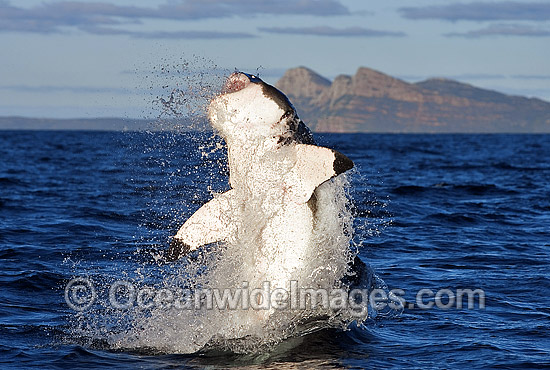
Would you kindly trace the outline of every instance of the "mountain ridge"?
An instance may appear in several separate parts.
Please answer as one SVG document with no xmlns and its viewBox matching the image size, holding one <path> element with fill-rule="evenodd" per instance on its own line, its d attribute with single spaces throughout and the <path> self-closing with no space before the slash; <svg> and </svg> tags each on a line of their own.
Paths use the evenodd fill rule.
<svg viewBox="0 0 550 370">
<path fill-rule="evenodd" d="M 420 82 L 410 83 L 367 67 L 360 67 L 354 76 L 341 74 L 331 81 L 305 66 L 287 70 L 276 86 L 286 94 L 293 103 L 302 119 L 315 132 L 353 133 L 550 133 L 550 103 L 539 99 L 508 95 L 457 81 L 443 78 L 431 78 Z M 102 131 L 177 130 L 209 130 L 206 118 L 191 121 L 147 119 L 111 118 L 78 118 L 70 119 L 13 117 L 0 117 L 0 130 L 98 130 Z"/>
<path fill-rule="evenodd" d="M 550 104 L 540 99 L 506 95 L 500 92 L 478 88 L 472 85 L 448 79 L 434 78 L 415 83 L 410 83 L 366 67 L 360 67 L 354 76 L 339 75 L 332 82 L 310 69 L 303 66 L 287 70 L 283 76 L 276 84 L 293 102 L 301 118 L 316 132 L 369 132 L 486 133 L 493 132 L 528 133 L 550 133 Z"/>
</svg>

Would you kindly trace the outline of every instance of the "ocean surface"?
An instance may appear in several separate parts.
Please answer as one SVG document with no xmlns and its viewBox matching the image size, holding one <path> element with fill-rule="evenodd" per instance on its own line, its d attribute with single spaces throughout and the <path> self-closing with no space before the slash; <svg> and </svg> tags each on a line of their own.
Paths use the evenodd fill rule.
<svg viewBox="0 0 550 370">
<path fill-rule="evenodd" d="M 109 283 L 122 278 L 154 283 L 171 275 L 171 267 L 156 259 L 183 221 L 214 193 L 228 188 L 223 145 L 210 135 L 166 132 L 149 133 L 2 131 L 0 141 L 0 368 L 80 369 L 87 368 L 136 369 L 264 368 L 283 369 L 303 368 L 442 369 L 523 369 L 550 368 L 550 135 L 444 135 L 316 134 L 317 143 L 345 153 L 357 166 L 350 176 L 355 218 L 354 240 L 361 257 L 392 290 L 405 300 L 403 313 L 392 315 L 373 315 L 360 325 L 352 323 L 347 330 L 327 329 L 294 338 L 261 353 L 242 354 L 212 350 L 191 354 L 173 354 L 151 347 L 126 349 L 113 346 L 108 338 L 127 327 L 125 309 L 101 309 L 89 315 L 79 309 L 87 302 L 66 300 L 67 287 L 76 277 L 94 282 L 97 296 L 104 299 Z M 469 308 L 466 297 L 456 298 L 460 291 L 476 292 Z"/>
</svg>

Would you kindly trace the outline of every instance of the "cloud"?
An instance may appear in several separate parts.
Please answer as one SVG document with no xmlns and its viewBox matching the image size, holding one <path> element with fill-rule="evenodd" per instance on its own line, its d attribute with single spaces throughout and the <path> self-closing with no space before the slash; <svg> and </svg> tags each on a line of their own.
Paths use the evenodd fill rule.
<svg viewBox="0 0 550 370">
<path fill-rule="evenodd" d="M 350 14 L 349 10 L 337 0 L 280 0 L 276 1 L 268 0 L 212 0 L 208 1 L 200 0 L 181 0 L 176 2 L 172 2 L 158 7 L 158 13 L 163 17 L 174 19 L 189 19 L 220 18 L 234 16 L 246 17 L 264 14 L 277 15 L 304 15 L 323 16 L 346 15 Z"/>
<path fill-rule="evenodd" d="M 129 35 L 133 37 L 140 38 L 169 39 L 234 39 L 253 38 L 257 36 L 248 33 L 236 32 L 226 32 L 204 31 L 177 31 L 173 32 L 159 31 L 154 32 L 130 32 Z"/>
<path fill-rule="evenodd" d="M 508 78 L 508 76 L 501 74 L 477 73 L 466 73 L 462 74 L 450 75 L 440 76 L 443 78 L 461 81 L 470 80 L 497 80 L 504 79 Z M 431 75 L 399 75 L 398 77 L 405 80 L 410 81 L 420 81 L 435 77 Z"/>
<path fill-rule="evenodd" d="M 385 36 L 396 37 L 402 37 L 407 35 L 403 32 L 383 31 L 375 30 L 358 27 L 352 27 L 339 29 L 326 26 L 320 26 L 318 27 L 287 27 L 283 28 L 277 27 L 263 27 L 259 28 L 260 31 L 269 33 L 286 34 L 312 35 L 317 36 L 342 37 L 381 37 Z"/>
<path fill-rule="evenodd" d="M 234 39 L 253 38 L 257 36 L 248 33 L 236 32 L 197 31 L 153 31 L 145 32 L 124 30 L 106 27 L 85 27 L 81 29 L 90 34 L 103 35 L 126 35 L 135 38 L 158 39 Z"/>
<path fill-rule="evenodd" d="M 459 80 L 479 80 L 498 79 L 503 79 L 507 78 L 507 76 L 500 74 L 477 73 L 476 73 L 467 73 L 463 74 L 453 75 L 447 78 L 449 78 Z"/>
<path fill-rule="evenodd" d="M 550 80 L 550 75 L 538 74 L 524 74 L 506 75 L 502 74 L 480 73 L 464 73 L 466 74 L 444 75 L 439 77 L 460 81 L 487 80 L 503 80 L 512 79 L 535 80 Z M 409 81 L 420 81 L 435 77 L 431 75 L 399 75 L 398 78 Z"/>
<path fill-rule="evenodd" d="M 147 19 L 175 20 L 179 21 L 239 17 L 250 17 L 262 15 L 301 15 L 322 16 L 349 15 L 350 11 L 337 0 L 280 0 L 276 1 L 266 0 L 187 0 L 171 1 L 156 7 L 124 6 L 103 2 L 87 2 L 65 1 L 44 3 L 30 8 L 17 7 L 6 1 L 0 0 L 0 32 L 62 33 L 75 28 L 85 32 L 96 34 L 118 34 L 139 37 L 171 38 L 188 37 L 194 38 L 235 37 L 251 37 L 249 35 L 227 32 L 195 33 L 188 31 L 170 33 L 164 32 L 152 32 L 148 35 L 144 32 L 134 32 L 103 27 L 117 26 L 131 24 L 138 24 Z"/>
<path fill-rule="evenodd" d="M 511 77 L 515 79 L 537 80 L 550 80 L 550 75 L 531 75 L 520 74 L 516 75 L 512 75 Z"/>
<path fill-rule="evenodd" d="M 517 20 L 544 21 L 550 20 L 550 3 L 532 2 L 522 2 L 508 1 L 506 2 L 487 2 L 457 3 L 439 6 L 409 7 L 400 8 L 399 11 L 403 17 L 410 19 L 437 19 L 449 21 L 469 20 L 474 21 Z"/>
<path fill-rule="evenodd" d="M 531 37 L 550 37 L 550 30 L 532 27 L 531 26 L 511 24 L 495 24 L 482 29 L 470 31 L 463 33 L 448 33 L 444 36 L 451 37 L 478 38 L 496 36 L 508 36 Z"/>
</svg>

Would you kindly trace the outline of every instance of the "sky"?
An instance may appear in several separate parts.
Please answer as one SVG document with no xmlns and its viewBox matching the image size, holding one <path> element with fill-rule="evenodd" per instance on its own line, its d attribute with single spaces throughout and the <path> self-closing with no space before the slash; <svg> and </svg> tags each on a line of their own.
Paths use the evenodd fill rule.
<svg viewBox="0 0 550 370">
<path fill-rule="evenodd" d="M 158 99 L 176 88 L 214 86 L 221 76 L 237 69 L 259 74 L 267 83 L 275 83 L 289 67 L 305 66 L 330 79 L 342 74 L 352 75 L 363 65 L 412 83 L 433 77 L 444 77 L 513 95 L 521 95 L 550 101 L 550 0 L 499 1 L 385 0 L 92 0 L 63 1 L 49 0 L 0 0 L 0 116 L 71 118 L 116 117 L 147 118 L 158 114 Z"/>
</svg>

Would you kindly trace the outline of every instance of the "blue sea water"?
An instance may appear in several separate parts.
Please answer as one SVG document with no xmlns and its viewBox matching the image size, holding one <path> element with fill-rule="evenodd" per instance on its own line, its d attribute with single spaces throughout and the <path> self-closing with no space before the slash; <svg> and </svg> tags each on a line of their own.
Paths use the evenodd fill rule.
<svg viewBox="0 0 550 370">
<path fill-rule="evenodd" d="M 0 367 L 59 369 L 90 368 L 136 369 L 228 367 L 289 369 L 296 368 L 459 369 L 472 368 L 503 369 L 550 368 L 550 135 L 428 135 L 330 134 L 317 135 L 318 143 L 338 150 L 354 160 L 357 170 L 351 177 L 356 219 L 355 241 L 361 242 L 360 255 L 388 285 L 388 289 L 401 289 L 406 300 L 404 313 L 394 317 L 375 317 L 347 330 L 325 329 L 285 343 L 269 354 L 247 355 L 213 351 L 187 355 L 162 353 L 149 349 L 122 350 L 108 346 L 100 330 L 94 338 L 78 336 L 79 313 L 68 306 L 63 293 L 68 282 L 76 276 L 134 276 L 137 271 L 154 281 L 154 253 L 167 247 L 168 236 L 174 234 L 184 217 L 210 198 L 210 192 L 228 189 L 222 150 L 216 150 L 216 140 L 206 135 L 182 133 L 136 133 L 5 131 L 0 134 Z M 473 308 L 442 307 L 449 302 L 448 293 L 439 306 L 421 308 L 435 302 L 426 292 L 442 291 L 449 293 L 462 289 L 483 290 L 485 308 L 477 298 Z M 106 331 L 125 317 L 115 313 L 105 324 Z M 424 299 L 417 303 L 416 294 L 426 288 Z"/>
</svg>

